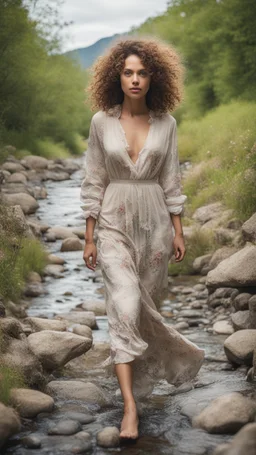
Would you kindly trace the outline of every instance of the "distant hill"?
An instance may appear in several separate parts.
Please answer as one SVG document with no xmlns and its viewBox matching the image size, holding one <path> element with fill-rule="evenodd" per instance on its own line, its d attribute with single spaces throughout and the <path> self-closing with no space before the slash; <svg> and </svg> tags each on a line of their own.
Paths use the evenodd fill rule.
<svg viewBox="0 0 256 455">
<path fill-rule="evenodd" d="M 73 59 L 78 60 L 83 68 L 87 68 L 91 66 L 99 55 L 103 54 L 106 49 L 110 46 L 111 42 L 117 38 L 123 36 L 120 34 L 116 34 L 111 36 L 100 39 L 90 46 L 69 51 L 63 54 Z"/>
</svg>

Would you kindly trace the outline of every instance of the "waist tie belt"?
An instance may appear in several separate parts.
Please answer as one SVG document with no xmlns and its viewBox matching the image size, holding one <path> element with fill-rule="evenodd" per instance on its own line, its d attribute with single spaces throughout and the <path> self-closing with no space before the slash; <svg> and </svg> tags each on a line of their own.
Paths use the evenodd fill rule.
<svg viewBox="0 0 256 455">
<path fill-rule="evenodd" d="M 158 180 L 154 179 L 110 179 L 110 183 L 123 183 L 140 184 L 158 184 Z"/>
</svg>

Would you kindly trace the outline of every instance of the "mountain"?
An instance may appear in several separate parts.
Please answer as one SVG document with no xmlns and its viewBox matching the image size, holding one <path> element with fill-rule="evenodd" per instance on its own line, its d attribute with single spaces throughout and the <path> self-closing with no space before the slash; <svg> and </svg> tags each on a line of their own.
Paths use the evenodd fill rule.
<svg viewBox="0 0 256 455">
<path fill-rule="evenodd" d="M 63 54 L 73 59 L 78 60 L 83 68 L 87 68 L 91 66 L 99 55 L 102 55 L 106 49 L 110 46 L 111 42 L 120 37 L 124 35 L 118 34 L 114 34 L 114 35 L 100 39 L 90 46 L 69 51 Z"/>
</svg>

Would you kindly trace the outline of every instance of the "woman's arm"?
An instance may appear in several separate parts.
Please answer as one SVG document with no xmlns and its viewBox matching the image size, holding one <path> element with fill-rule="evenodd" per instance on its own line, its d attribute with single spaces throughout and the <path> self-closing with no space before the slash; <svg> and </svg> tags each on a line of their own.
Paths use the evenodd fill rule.
<svg viewBox="0 0 256 455">
<path fill-rule="evenodd" d="M 185 252 L 185 248 L 181 218 L 181 212 L 182 212 L 184 203 L 187 198 L 186 196 L 182 194 L 181 177 L 177 146 L 177 131 L 176 120 L 170 115 L 171 124 L 170 129 L 169 145 L 162 171 L 160 175 L 159 182 L 163 189 L 168 210 L 169 210 L 175 233 L 173 244 L 176 263 L 180 261 L 184 258 Z"/>
<path fill-rule="evenodd" d="M 86 219 L 85 246 L 83 258 L 86 262 L 86 266 L 92 270 L 94 270 L 96 266 L 97 250 L 94 241 L 94 228 L 99 215 L 106 187 L 109 182 L 108 174 L 106 169 L 104 153 L 102 147 L 99 137 L 100 119 L 99 120 L 96 113 L 92 119 L 89 132 L 88 147 L 86 153 L 86 162 L 85 177 L 82 181 L 80 195 L 80 200 L 84 203 L 81 207 L 83 211 L 84 217 Z M 92 265 L 90 262 L 90 258 L 92 258 Z"/>
</svg>

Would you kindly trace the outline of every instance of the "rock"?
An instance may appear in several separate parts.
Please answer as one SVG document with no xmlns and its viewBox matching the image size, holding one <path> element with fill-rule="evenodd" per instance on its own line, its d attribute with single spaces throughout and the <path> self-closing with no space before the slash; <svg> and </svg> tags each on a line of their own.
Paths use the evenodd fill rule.
<svg viewBox="0 0 256 455">
<path fill-rule="evenodd" d="M 233 392 L 226 395 L 218 397 L 211 402 L 200 414 L 192 419 L 192 423 L 193 427 L 198 427 L 203 429 L 210 433 L 235 433 L 245 424 L 254 420 L 256 409 L 256 403 L 245 397 L 241 394 L 237 392 Z"/>
<path fill-rule="evenodd" d="M 242 232 L 243 236 L 246 241 L 256 242 L 256 213 L 254 213 L 242 226 Z"/>
<path fill-rule="evenodd" d="M 7 182 L 10 183 L 22 183 L 26 184 L 27 183 L 27 179 L 25 175 L 24 174 L 19 172 L 14 172 L 16 173 L 11 174 L 9 178 L 8 176 Z"/>
<path fill-rule="evenodd" d="M 234 437 L 231 443 L 223 444 L 217 446 L 212 455 L 255 455 L 256 441 L 256 423 L 249 423 L 244 426 L 240 430 Z"/>
<path fill-rule="evenodd" d="M 192 264 L 193 269 L 196 273 L 200 273 L 200 272 L 205 265 L 208 265 L 212 256 L 212 254 L 207 254 L 196 258 L 193 262 L 193 266 Z"/>
<path fill-rule="evenodd" d="M 228 335 L 233 333 L 234 332 L 234 328 L 232 326 L 229 321 L 225 320 L 221 320 L 214 323 L 213 328 L 214 332 L 218 333 L 219 334 L 226 334 Z"/>
<path fill-rule="evenodd" d="M 233 301 L 233 305 L 236 311 L 241 311 L 248 310 L 248 304 L 249 300 L 252 295 L 248 293 L 240 293 L 235 297 Z"/>
<path fill-rule="evenodd" d="M 21 442 L 24 447 L 32 449 L 36 449 L 41 447 L 41 440 L 35 435 L 31 434 L 27 436 L 26 436 L 21 439 Z"/>
<path fill-rule="evenodd" d="M 39 205 L 37 201 L 31 195 L 24 193 L 15 193 L 13 194 L 3 194 L 2 199 L 3 197 L 3 202 L 9 206 L 18 205 L 20 205 L 22 210 L 24 214 L 31 214 L 35 212 L 39 207 Z"/>
<path fill-rule="evenodd" d="M 48 230 L 46 229 L 50 228 L 46 225 L 42 225 L 34 221 L 30 220 L 28 220 L 28 224 L 31 229 L 33 233 L 37 238 L 41 238 L 42 234 Z"/>
<path fill-rule="evenodd" d="M 256 246 L 252 245 L 246 245 L 245 247 L 221 262 L 219 264 L 216 268 L 212 270 L 208 273 L 207 278 L 206 285 L 212 287 L 227 286 L 240 287 L 247 286 L 256 285 Z"/>
<path fill-rule="evenodd" d="M 226 354 L 229 361 L 236 364 L 241 365 L 245 364 L 251 366 L 253 358 L 253 353 L 256 348 L 256 330 L 252 329 L 246 329 L 244 330 L 240 330 L 234 333 L 227 338 L 224 343 L 224 350 Z"/>
<path fill-rule="evenodd" d="M 203 224 L 210 220 L 214 219 L 212 218 L 217 218 L 223 210 L 223 205 L 219 202 L 215 202 L 217 203 L 213 203 L 203 206 L 199 207 L 194 213 L 192 217 L 194 220 L 201 224 Z"/>
<path fill-rule="evenodd" d="M 206 287 L 204 284 L 199 283 L 195 285 L 194 284 L 193 289 L 197 292 L 201 292 L 205 291 Z"/>
<path fill-rule="evenodd" d="M 191 309 L 184 309 L 179 312 L 179 317 L 192 318 L 201 318 L 203 312 L 195 310 Z"/>
<path fill-rule="evenodd" d="M 99 446 L 107 448 L 118 447 L 120 443 L 120 439 L 119 432 L 118 428 L 114 427 L 105 427 L 104 429 L 98 432 L 96 436 L 97 442 Z"/>
<path fill-rule="evenodd" d="M 12 317 L 13 316 L 16 318 L 25 318 L 27 315 L 25 308 L 22 305 L 13 303 L 12 301 L 8 301 L 6 305 L 7 315 Z"/>
<path fill-rule="evenodd" d="M 187 329 L 188 327 L 189 329 L 189 324 L 187 322 L 183 321 L 182 321 L 180 322 L 179 322 L 172 326 L 172 327 L 178 331 Z"/>
<path fill-rule="evenodd" d="M 62 265 L 66 263 L 66 261 L 62 258 L 53 254 L 49 254 L 48 257 L 48 262 L 49 260 L 50 264 L 53 264 Z"/>
<path fill-rule="evenodd" d="M 8 171 L 13 174 L 14 173 L 27 170 L 26 169 L 23 165 L 17 162 L 6 162 L 2 164 L 2 169 Z"/>
<path fill-rule="evenodd" d="M 42 283 L 36 282 L 32 282 L 34 283 L 27 283 L 23 291 L 23 293 L 25 296 L 32 297 L 36 297 L 40 295 L 45 293 L 44 287 Z"/>
<path fill-rule="evenodd" d="M 234 313 L 231 314 L 231 319 L 234 329 L 237 330 L 247 329 L 250 328 L 250 320 L 249 311 L 247 310 L 243 311 L 238 311 Z"/>
<path fill-rule="evenodd" d="M 21 430 L 21 423 L 18 415 L 16 411 L 10 407 L 9 406 L 5 406 L 4 404 L 0 402 L 0 448 L 4 445 L 8 438 L 17 433 Z"/>
<path fill-rule="evenodd" d="M 82 430 L 82 425 L 77 421 L 69 419 L 70 420 L 66 419 L 59 422 L 55 425 L 50 427 L 48 430 L 48 434 L 51 435 L 71 435 L 78 432 Z"/>
<path fill-rule="evenodd" d="M 61 181 L 70 179 L 70 177 L 69 173 L 65 172 L 59 172 L 61 171 L 56 172 L 50 171 L 46 171 L 44 179 L 46 180 Z"/>
<path fill-rule="evenodd" d="M 69 325 L 67 330 L 75 334 L 86 337 L 87 338 L 92 338 L 92 332 L 91 328 L 85 325 L 69 323 L 71 325 Z M 68 324 L 68 320 L 67 323 Z"/>
<path fill-rule="evenodd" d="M 58 319 L 60 320 L 65 319 L 71 322 L 78 324 L 86 325 L 92 329 L 97 329 L 98 327 L 97 328 L 96 318 L 94 313 L 90 311 L 72 311 L 68 313 L 61 313 L 54 316 L 54 319 Z"/>
<path fill-rule="evenodd" d="M 224 245 L 233 243 L 237 235 L 237 232 L 233 230 L 224 228 L 222 227 L 218 227 L 220 228 L 215 229 L 214 236 L 217 243 L 221 245 Z"/>
<path fill-rule="evenodd" d="M 62 332 L 50 330 L 43 330 L 43 331 L 31 334 L 27 337 L 30 348 L 47 371 L 51 371 L 64 365 L 70 360 L 81 355 L 89 350 L 92 344 L 92 340 L 69 332 Z"/>
<path fill-rule="evenodd" d="M 4 210 L 0 210 L 0 230 L 4 228 L 6 220 L 8 222 L 15 223 L 15 227 L 18 232 L 23 236 L 27 238 L 33 238 L 33 235 L 31 230 L 22 210 L 20 205 L 14 205 L 9 207 L 5 206 Z"/>
<path fill-rule="evenodd" d="M 211 270 L 215 268 L 220 262 L 229 257 L 238 251 L 238 248 L 231 246 L 224 246 L 216 250 L 212 256 L 208 265 Z"/>
<path fill-rule="evenodd" d="M 42 279 L 38 272 L 30 271 L 32 272 L 29 272 L 27 279 L 30 283 L 39 283 L 37 282 L 41 283 L 42 281 Z"/>
<path fill-rule="evenodd" d="M 28 317 L 21 321 L 25 324 L 28 324 L 31 328 L 33 333 L 34 332 L 38 332 L 44 330 L 65 331 L 66 331 L 66 324 L 64 321 L 60 321 L 52 319 L 41 318 L 35 317 Z"/>
<path fill-rule="evenodd" d="M 102 389 L 90 382 L 85 382 L 77 380 L 69 380 L 67 381 L 63 380 L 61 381 L 52 381 L 47 384 L 46 388 L 46 392 L 60 399 L 69 400 L 80 400 L 83 402 L 90 404 L 96 404 L 100 406 L 107 406 L 108 402 L 104 393 Z"/>
<path fill-rule="evenodd" d="M 82 303 L 77 306 L 80 307 L 84 310 L 86 311 L 90 311 L 94 312 L 96 316 L 99 316 L 106 315 L 106 305 L 104 301 L 102 300 L 91 300 Z"/>
<path fill-rule="evenodd" d="M 59 226 L 54 226 L 47 231 L 47 235 L 52 234 L 54 234 L 55 238 L 58 239 L 63 239 L 71 237 L 78 238 L 73 232 L 74 231 L 70 228 L 63 227 Z"/>
<path fill-rule="evenodd" d="M 89 441 L 90 443 L 91 439 L 91 435 L 90 433 L 85 431 L 82 431 L 77 433 L 76 432 L 75 437 L 84 441 Z"/>
<path fill-rule="evenodd" d="M 251 297 L 250 298 L 248 304 L 249 308 L 250 324 L 250 328 L 255 329 L 256 329 L 256 295 L 255 295 Z"/>
<path fill-rule="evenodd" d="M 82 424 L 85 425 L 91 423 L 95 421 L 95 417 L 92 415 L 79 412 L 71 411 L 67 411 L 69 412 L 65 412 L 65 416 L 67 419 L 76 420 Z"/>
<path fill-rule="evenodd" d="M 32 418 L 41 412 L 52 412 L 54 407 L 54 400 L 49 396 L 37 390 L 22 388 L 12 388 L 10 392 L 10 399 L 11 403 L 18 411 L 20 416 L 28 418 Z"/>
<path fill-rule="evenodd" d="M 42 366 L 38 359 L 31 350 L 28 343 L 26 335 L 23 330 L 21 323 L 16 319 L 9 317 L 0 319 L 0 330 L 3 335 L 3 340 L 0 347 L 1 359 L 3 363 L 20 372 L 24 376 L 25 380 L 28 385 L 41 385 L 44 381 Z"/>
<path fill-rule="evenodd" d="M 39 156 L 33 155 L 27 155 L 29 156 L 25 156 L 22 161 L 31 169 L 36 169 L 34 170 L 41 169 L 47 169 L 48 165 L 48 160 L 45 158 Z"/>
<path fill-rule="evenodd" d="M 54 242 L 56 241 L 56 237 L 54 233 L 53 232 L 49 233 L 48 232 L 45 234 L 45 238 L 46 242 Z"/>
<path fill-rule="evenodd" d="M 48 264 L 44 269 L 44 275 L 46 275 L 51 276 L 55 278 L 59 278 L 63 276 L 63 272 L 65 271 L 65 267 L 63 265 L 55 264 Z"/>
<path fill-rule="evenodd" d="M 63 240 L 60 251 L 79 251 L 84 249 L 82 242 L 77 238 L 70 237 Z"/>
</svg>

